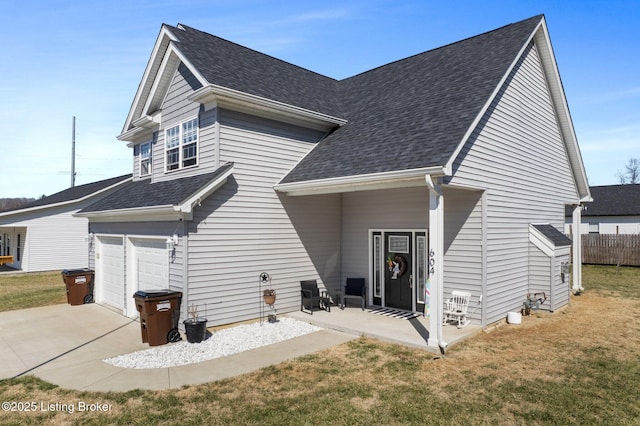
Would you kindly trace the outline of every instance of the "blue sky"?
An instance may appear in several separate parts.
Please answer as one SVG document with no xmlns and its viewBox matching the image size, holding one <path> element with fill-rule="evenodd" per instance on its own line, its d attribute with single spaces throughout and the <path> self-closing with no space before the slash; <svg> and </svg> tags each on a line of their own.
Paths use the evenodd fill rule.
<svg viewBox="0 0 640 426">
<path fill-rule="evenodd" d="M 76 186 L 131 172 L 131 149 L 118 139 L 162 23 L 183 23 L 339 80 L 401 58 L 467 38 L 544 12 L 590 183 L 592 185 L 618 184 L 616 174 L 632 156 L 640 159 L 640 2 L 636 0 L 533 0 L 460 0 L 408 1 L 396 0 L 333 0 L 313 1 L 239 0 L 123 1 L 5 0 L 0 4 L 2 51 L 0 66 L 0 124 L 1 174 L 0 197 L 38 197 L 66 189 L 70 184 L 72 117 L 76 116 Z"/>
</svg>

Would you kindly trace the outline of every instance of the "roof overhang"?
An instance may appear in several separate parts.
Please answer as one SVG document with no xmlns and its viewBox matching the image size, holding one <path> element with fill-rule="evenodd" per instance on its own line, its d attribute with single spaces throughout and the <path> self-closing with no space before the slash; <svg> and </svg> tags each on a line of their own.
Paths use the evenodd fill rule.
<svg viewBox="0 0 640 426">
<path fill-rule="evenodd" d="M 548 32 L 545 18 L 541 17 L 540 21 L 527 41 L 523 46 L 483 107 L 470 126 L 454 152 L 445 166 L 448 175 L 452 173 L 454 163 L 468 140 L 471 136 L 505 83 L 507 79 L 525 51 L 532 40 L 538 51 L 544 71 L 562 137 L 568 157 L 578 196 L 579 202 L 589 202 L 593 201 L 591 196 L 587 177 L 574 128 L 558 69 Z"/>
<path fill-rule="evenodd" d="M 158 129 L 161 119 L 159 110 L 176 71 L 181 63 L 186 65 L 202 86 L 208 84 L 206 80 L 182 53 L 175 43 L 179 41 L 166 26 L 163 26 L 157 39 L 155 45 L 139 86 L 121 134 L 117 136 L 118 140 L 133 142 L 152 130 Z"/>
<path fill-rule="evenodd" d="M 415 169 L 394 171 L 352 176 L 331 178 L 307 181 L 288 183 L 282 183 L 274 186 L 275 190 L 293 196 L 313 195 L 350 192 L 370 190 L 401 188 L 423 186 L 427 185 L 425 178 L 427 176 L 444 176 L 444 168 L 440 166 Z"/>
<path fill-rule="evenodd" d="M 320 130 L 326 130 L 346 124 L 347 120 L 273 100 L 213 84 L 208 84 L 193 92 L 187 99 L 204 105 L 205 110 L 217 107 L 227 108 L 262 116 L 268 118 L 272 118 L 298 125 L 314 128 Z"/>
<path fill-rule="evenodd" d="M 566 245 L 556 246 L 552 240 L 551 240 L 539 230 L 535 226 L 535 224 L 529 224 L 529 241 L 546 255 L 550 257 L 555 256 L 556 250 L 559 247 L 569 247 L 570 245 L 564 246 Z"/>
<path fill-rule="evenodd" d="M 538 50 L 547 81 L 550 90 L 550 94 L 554 104 L 557 118 L 563 138 L 573 173 L 579 197 L 581 202 L 589 202 L 593 201 L 591 196 L 586 173 L 567 101 L 549 35 L 544 17 L 533 35 L 534 42 Z"/>
<path fill-rule="evenodd" d="M 81 217 L 88 217 L 91 222 L 143 222 L 181 220 L 191 220 L 193 216 L 193 209 L 214 192 L 226 183 L 233 170 L 233 165 L 223 173 L 215 178 L 185 199 L 177 204 L 160 205 L 120 209 L 116 209 L 93 212 L 76 213 L 74 216 Z"/>
</svg>

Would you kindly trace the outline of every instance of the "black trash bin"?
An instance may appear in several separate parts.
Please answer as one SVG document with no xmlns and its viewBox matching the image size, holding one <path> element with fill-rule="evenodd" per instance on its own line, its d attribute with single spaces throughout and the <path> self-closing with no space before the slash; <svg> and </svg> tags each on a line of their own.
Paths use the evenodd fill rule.
<svg viewBox="0 0 640 426">
<path fill-rule="evenodd" d="M 156 291 L 139 291 L 134 294 L 136 308 L 140 315 L 140 322 L 142 338 L 143 343 L 147 343 L 151 346 L 163 345 L 169 342 L 181 341 L 181 337 L 178 328 L 178 323 L 180 315 L 180 308 L 182 292 L 167 290 L 158 290 Z"/>
<path fill-rule="evenodd" d="M 70 305 L 79 305 L 89 303 L 93 303 L 94 299 L 93 296 L 95 272 L 87 268 L 82 269 L 66 269 L 62 271 L 62 277 L 66 286 L 67 300 Z"/>
</svg>

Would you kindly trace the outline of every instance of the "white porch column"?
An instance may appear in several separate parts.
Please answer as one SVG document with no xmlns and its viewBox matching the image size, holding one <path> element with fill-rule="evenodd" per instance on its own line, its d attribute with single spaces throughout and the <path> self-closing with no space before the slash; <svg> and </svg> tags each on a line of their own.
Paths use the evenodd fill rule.
<svg viewBox="0 0 640 426">
<path fill-rule="evenodd" d="M 572 227 L 573 231 L 572 239 L 573 241 L 573 260 L 572 258 L 573 268 L 572 274 L 573 280 L 572 288 L 574 292 L 580 292 L 584 290 L 582 286 L 582 263 L 581 222 L 581 217 L 582 205 L 580 203 L 574 208 L 572 217 L 573 221 Z"/>
<path fill-rule="evenodd" d="M 429 277 L 431 289 L 430 300 L 430 316 L 428 345 L 436 348 L 439 346 L 444 349 L 447 345 L 443 338 L 442 329 L 443 307 L 443 300 L 444 232 L 444 198 L 441 189 L 441 184 L 436 179 L 427 174 L 426 179 L 429 190 L 429 254 L 428 258 L 429 270 Z"/>
</svg>

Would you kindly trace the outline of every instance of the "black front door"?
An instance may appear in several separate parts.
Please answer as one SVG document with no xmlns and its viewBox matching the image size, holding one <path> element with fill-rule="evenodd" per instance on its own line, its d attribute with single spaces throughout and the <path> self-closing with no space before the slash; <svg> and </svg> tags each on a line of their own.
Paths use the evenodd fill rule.
<svg viewBox="0 0 640 426">
<path fill-rule="evenodd" d="M 390 307 L 407 310 L 412 310 L 412 233 L 408 232 L 390 232 L 385 234 L 385 306 Z"/>
</svg>

